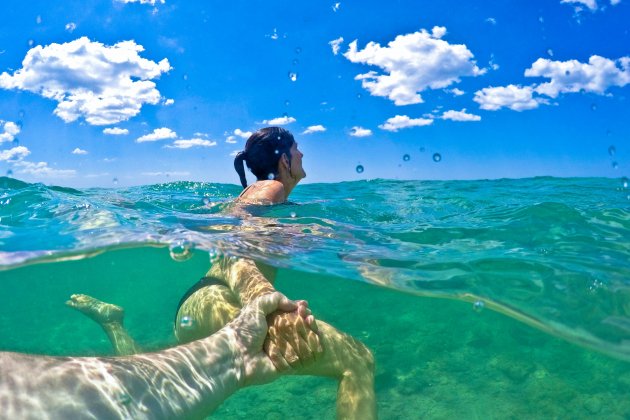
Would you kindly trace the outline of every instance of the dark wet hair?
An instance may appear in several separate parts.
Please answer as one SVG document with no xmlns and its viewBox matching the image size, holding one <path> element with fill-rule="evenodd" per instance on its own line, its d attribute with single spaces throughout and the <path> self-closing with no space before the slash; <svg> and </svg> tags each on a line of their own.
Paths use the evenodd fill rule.
<svg viewBox="0 0 630 420">
<path fill-rule="evenodd" d="M 286 154 L 290 162 L 291 156 L 290 150 L 295 142 L 293 135 L 287 130 L 279 127 L 267 127 L 254 132 L 249 138 L 246 143 L 244 151 L 238 153 L 235 158 L 234 163 L 234 167 L 238 174 L 243 188 L 247 187 L 247 182 L 244 167 L 244 161 L 252 173 L 256 176 L 257 180 L 275 179 L 278 174 L 278 163 L 283 153 Z"/>
</svg>

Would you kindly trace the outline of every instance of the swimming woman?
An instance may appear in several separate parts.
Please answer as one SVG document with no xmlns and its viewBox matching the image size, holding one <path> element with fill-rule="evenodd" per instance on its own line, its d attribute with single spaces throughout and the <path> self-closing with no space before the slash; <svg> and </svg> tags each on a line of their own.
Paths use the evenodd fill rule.
<svg viewBox="0 0 630 420">
<path fill-rule="evenodd" d="M 309 309 L 303 304 L 298 315 L 294 313 L 278 313 L 269 318 L 270 328 L 264 346 L 278 370 L 291 374 L 333 377 L 339 381 L 337 397 L 337 418 L 371 419 L 376 417 L 376 405 L 374 393 L 374 368 L 373 357 L 368 348 L 359 341 L 319 320 L 315 328 Z M 258 297 L 275 291 L 273 286 L 276 270 L 248 259 L 223 257 L 214 262 L 208 273 L 182 299 L 176 315 L 175 333 L 179 342 L 184 343 L 205 337 L 221 328 L 237 316 L 240 310 Z M 293 189 L 306 175 L 302 165 L 302 154 L 290 131 L 276 127 L 267 127 L 259 130 L 252 134 L 246 142 L 245 149 L 236 156 L 234 164 L 244 190 L 236 200 L 237 205 L 269 205 L 285 203 Z M 137 348 L 122 326 L 122 316 L 118 322 L 99 322 L 108 334 L 118 354 L 133 354 Z M 244 163 L 258 179 L 254 184 L 247 186 Z M 70 305 L 80 310 L 91 305 L 70 301 Z M 312 359 L 314 363 L 304 364 Z"/>
</svg>

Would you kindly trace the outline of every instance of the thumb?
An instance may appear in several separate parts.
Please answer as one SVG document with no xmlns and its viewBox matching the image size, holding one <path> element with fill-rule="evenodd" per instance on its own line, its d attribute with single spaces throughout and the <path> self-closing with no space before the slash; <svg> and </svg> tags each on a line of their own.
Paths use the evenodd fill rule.
<svg viewBox="0 0 630 420">
<path fill-rule="evenodd" d="M 285 296 L 279 292 L 275 292 L 270 294 L 265 295 L 259 298 L 255 302 L 255 307 L 266 315 L 271 313 L 278 309 L 287 312 L 293 311 L 297 309 L 297 304 L 289 299 Z"/>
</svg>

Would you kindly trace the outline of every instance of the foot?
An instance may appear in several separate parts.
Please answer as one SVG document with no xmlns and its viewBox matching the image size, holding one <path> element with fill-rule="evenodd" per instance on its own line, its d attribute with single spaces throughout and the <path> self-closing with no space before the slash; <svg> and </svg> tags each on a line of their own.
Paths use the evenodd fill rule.
<svg viewBox="0 0 630 420">
<path fill-rule="evenodd" d="M 111 323 L 118 323 L 122 324 L 124 316 L 124 309 L 116 305 L 106 303 L 87 295 L 79 294 L 75 294 L 71 296 L 70 300 L 66 301 L 66 305 L 79 311 L 101 325 Z"/>
</svg>

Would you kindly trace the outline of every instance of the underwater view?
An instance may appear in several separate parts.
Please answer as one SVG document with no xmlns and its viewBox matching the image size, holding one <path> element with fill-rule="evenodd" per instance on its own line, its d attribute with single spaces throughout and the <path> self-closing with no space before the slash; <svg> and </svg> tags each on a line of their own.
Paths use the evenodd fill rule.
<svg viewBox="0 0 630 420">
<path fill-rule="evenodd" d="M 630 183 L 630 0 L 389 1 L 287 2 L 276 0 L 237 2 L 162 0 L 66 0 L 62 2 L 6 0 L 0 10 L 0 418 L 97 418 L 328 419 L 630 419 Z"/>
<path fill-rule="evenodd" d="M 276 288 L 292 298 L 308 299 L 315 316 L 363 341 L 373 352 L 376 362 L 375 385 L 379 418 L 627 418 L 630 414 L 630 323 L 629 243 L 630 209 L 624 186 L 613 180 L 599 178 L 540 178 L 488 181 L 364 181 L 300 186 L 292 203 L 258 208 L 258 214 L 243 219 L 227 212 L 241 188 L 232 185 L 184 182 L 118 189 L 78 189 L 51 187 L 2 178 L 2 314 L 0 318 L 1 350 L 54 355 L 113 355 L 113 350 L 104 332 L 92 321 L 63 304 L 72 293 L 84 293 L 126 308 L 125 325 L 143 350 L 156 350 L 175 345 L 173 317 L 178 300 L 209 269 L 211 257 L 221 254 L 249 257 L 280 268 Z M 289 376 L 269 385 L 245 389 L 226 401 L 212 418 L 285 418 L 299 411 L 302 418 L 334 418 L 336 380 Z"/>
</svg>

